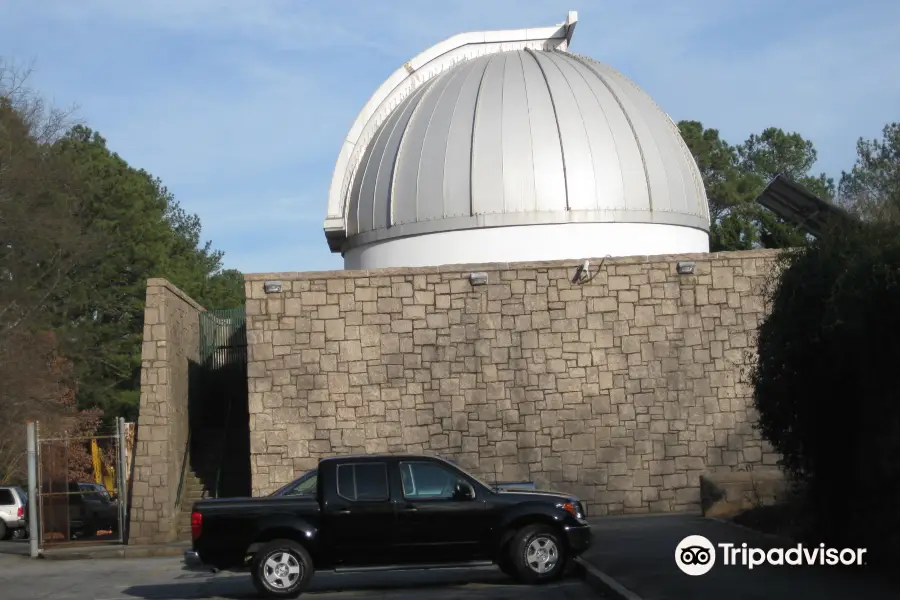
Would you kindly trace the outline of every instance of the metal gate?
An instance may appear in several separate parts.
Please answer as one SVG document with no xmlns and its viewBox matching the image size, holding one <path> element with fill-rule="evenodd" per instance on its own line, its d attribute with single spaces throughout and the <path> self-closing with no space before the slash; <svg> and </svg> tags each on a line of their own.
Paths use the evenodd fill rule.
<svg viewBox="0 0 900 600">
<path fill-rule="evenodd" d="M 29 513 L 37 518 L 36 527 L 29 525 L 30 531 L 37 533 L 38 545 L 41 549 L 76 544 L 120 544 L 124 542 L 127 517 L 127 492 L 126 423 L 119 417 L 113 430 L 91 435 L 71 435 L 67 432 L 43 437 L 39 423 L 29 424 L 35 429 L 27 436 L 34 441 L 35 466 L 29 469 L 29 491 L 34 490 L 35 510 Z"/>
</svg>

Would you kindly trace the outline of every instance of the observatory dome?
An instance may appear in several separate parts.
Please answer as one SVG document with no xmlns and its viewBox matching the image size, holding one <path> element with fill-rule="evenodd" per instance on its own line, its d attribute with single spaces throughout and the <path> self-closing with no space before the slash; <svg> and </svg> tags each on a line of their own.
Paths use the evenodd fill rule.
<svg viewBox="0 0 900 600">
<path fill-rule="evenodd" d="M 333 181 L 326 231 L 331 250 L 343 253 L 346 269 L 364 269 L 697 252 L 708 252 L 709 219 L 707 199 L 698 169 L 674 122 L 633 82 L 603 63 L 567 51 L 576 19 L 572 12 L 564 24 L 548 29 L 468 34 L 443 42 L 397 72 L 372 98 L 345 143 Z"/>
</svg>

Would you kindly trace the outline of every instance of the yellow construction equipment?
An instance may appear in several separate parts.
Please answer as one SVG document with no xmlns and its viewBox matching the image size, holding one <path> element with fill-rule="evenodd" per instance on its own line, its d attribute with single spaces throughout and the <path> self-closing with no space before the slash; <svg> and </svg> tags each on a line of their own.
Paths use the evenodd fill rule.
<svg viewBox="0 0 900 600">
<path fill-rule="evenodd" d="M 96 439 L 91 439 L 91 449 L 94 478 L 95 483 L 103 484 L 109 492 L 114 494 L 116 491 L 116 485 L 115 470 L 113 466 L 104 464 L 99 447 Z"/>
</svg>

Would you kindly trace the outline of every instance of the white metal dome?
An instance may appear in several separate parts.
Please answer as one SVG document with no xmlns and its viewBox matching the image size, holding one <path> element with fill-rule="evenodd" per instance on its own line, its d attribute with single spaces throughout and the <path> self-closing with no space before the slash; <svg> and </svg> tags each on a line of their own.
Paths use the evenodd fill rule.
<svg viewBox="0 0 900 600">
<path fill-rule="evenodd" d="M 344 253 L 346 268 L 369 268 L 627 255 L 708 251 L 709 214 L 706 194 L 696 165 L 672 120 L 633 82 L 604 64 L 566 51 L 575 19 L 572 12 L 567 22 L 551 31 L 531 30 L 533 39 L 461 44 L 462 54 L 448 59 L 445 51 L 429 62 L 432 70 L 410 85 L 395 86 L 368 117 L 342 166 L 340 159 L 331 194 L 341 211 L 325 227 L 332 250 Z M 484 37 L 514 37 L 515 32 L 487 32 Z"/>
</svg>

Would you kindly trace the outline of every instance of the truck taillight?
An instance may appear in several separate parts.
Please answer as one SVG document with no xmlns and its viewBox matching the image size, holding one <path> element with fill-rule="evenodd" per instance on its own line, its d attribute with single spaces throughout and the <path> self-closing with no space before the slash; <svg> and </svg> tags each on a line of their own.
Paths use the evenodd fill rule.
<svg viewBox="0 0 900 600">
<path fill-rule="evenodd" d="M 200 537 L 202 530 L 202 517 L 201 513 L 197 512 L 193 512 L 191 516 L 191 528 L 192 538 L 196 540 Z"/>
<path fill-rule="evenodd" d="M 17 508 L 17 518 L 19 519 L 23 519 L 24 517 L 24 508 L 25 507 L 21 506 Z"/>
</svg>

